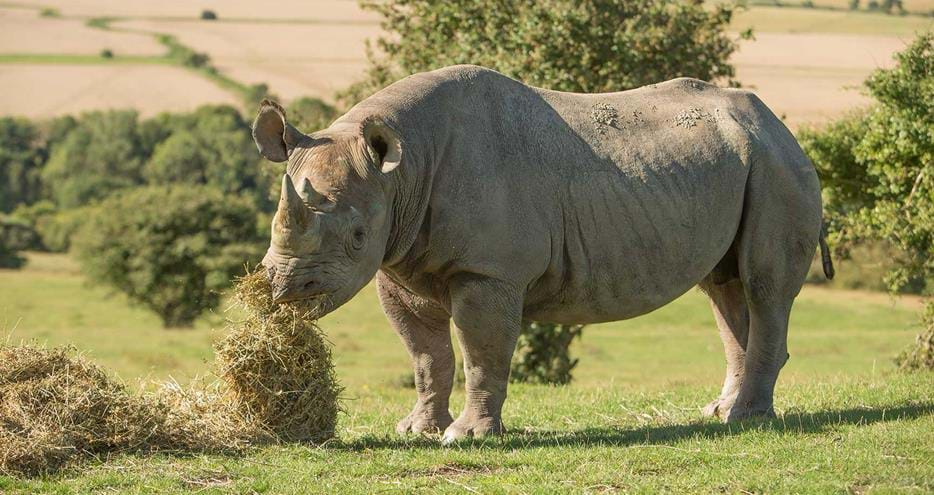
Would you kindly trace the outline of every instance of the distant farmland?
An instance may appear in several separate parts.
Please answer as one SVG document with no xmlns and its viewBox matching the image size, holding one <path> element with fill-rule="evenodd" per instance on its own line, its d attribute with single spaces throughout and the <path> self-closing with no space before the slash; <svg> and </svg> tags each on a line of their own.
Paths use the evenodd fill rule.
<svg viewBox="0 0 934 495">
<path fill-rule="evenodd" d="M 180 0 L 161 2 L 112 2 L 101 0 L 56 0 L 41 3 L 29 0 L 14 5 L 0 3 L 0 82 L 6 90 L 0 97 L 0 114 L 45 117 L 99 108 L 132 107 L 147 115 L 169 110 L 186 110 L 205 103 L 238 103 L 237 95 L 198 74 L 165 62 L 166 47 L 157 43 L 155 34 L 168 34 L 190 48 L 210 55 L 212 64 L 227 77 L 242 84 L 268 83 L 272 93 L 287 101 L 305 95 L 333 101 L 334 93 L 360 78 L 366 66 L 364 42 L 379 35 L 378 17 L 360 10 L 354 2 L 337 0 L 313 2 L 289 0 L 258 10 L 255 3 L 241 0 L 231 2 L 205 1 L 195 6 Z M 874 68 L 891 66 L 891 54 L 901 49 L 914 32 L 932 28 L 932 18 L 915 15 L 901 16 L 824 9 L 841 6 L 829 0 L 815 8 L 756 6 L 735 16 L 736 32 L 752 26 L 756 39 L 743 42 L 733 59 L 739 81 L 758 95 L 793 128 L 805 123 L 821 123 L 867 103 L 858 85 Z M 908 11 L 923 12 L 932 3 L 928 0 L 906 1 Z M 213 10 L 219 21 L 200 21 L 201 9 Z M 103 50 L 110 50 L 115 59 L 98 57 Z M 55 8 L 45 16 L 40 16 L 40 6 Z M 95 26 L 92 19 L 108 18 Z"/>
</svg>

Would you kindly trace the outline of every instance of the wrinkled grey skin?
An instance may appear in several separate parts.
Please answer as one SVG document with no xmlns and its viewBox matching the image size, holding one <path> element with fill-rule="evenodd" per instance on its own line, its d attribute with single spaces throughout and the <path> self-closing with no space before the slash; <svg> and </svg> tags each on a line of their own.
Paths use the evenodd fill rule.
<svg viewBox="0 0 934 495">
<path fill-rule="evenodd" d="M 288 125 L 279 106 L 265 102 L 254 126 L 254 138 L 267 159 L 289 162 L 271 246 L 265 259 L 279 301 L 315 297 L 327 301 L 322 314 L 342 305 L 376 276 L 382 307 L 413 358 L 418 397 L 413 411 L 397 425 L 400 432 L 444 431 L 443 441 L 504 432 L 501 416 L 511 359 L 522 319 L 579 324 L 626 319 L 654 311 L 698 284 L 709 296 L 726 352 L 727 371 L 721 394 L 703 410 L 727 421 L 773 413 L 773 387 L 787 358 L 786 337 L 789 314 L 821 235 L 821 201 L 817 173 L 787 129 L 759 99 L 747 91 L 719 88 L 694 79 L 679 79 L 620 93 L 585 95 L 536 89 L 479 66 L 456 66 L 408 77 L 366 99 L 326 129 L 307 136 Z M 467 405 L 455 421 L 448 412 L 454 367 L 449 325 L 452 320 L 464 354 Z"/>
</svg>

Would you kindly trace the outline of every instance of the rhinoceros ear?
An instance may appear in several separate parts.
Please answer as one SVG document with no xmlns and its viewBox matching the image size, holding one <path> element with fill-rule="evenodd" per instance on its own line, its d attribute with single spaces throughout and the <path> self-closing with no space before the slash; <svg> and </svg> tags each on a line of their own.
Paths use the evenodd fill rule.
<svg viewBox="0 0 934 495">
<path fill-rule="evenodd" d="M 285 109 L 277 103 L 265 98 L 261 103 L 260 109 L 253 125 L 252 134 L 258 149 L 263 156 L 273 162 L 286 162 L 291 151 L 304 136 L 300 131 L 287 122 Z"/>
<path fill-rule="evenodd" d="M 379 164 L 380 168 L 383 173 L 388 173 L 395 169 L 401 163 L 403 151 L 403 143 L 398 132 L 380 119 L 374 118 L 366 120 L 362 126 L 362 134 L 368 146 Z"/>
</svg>

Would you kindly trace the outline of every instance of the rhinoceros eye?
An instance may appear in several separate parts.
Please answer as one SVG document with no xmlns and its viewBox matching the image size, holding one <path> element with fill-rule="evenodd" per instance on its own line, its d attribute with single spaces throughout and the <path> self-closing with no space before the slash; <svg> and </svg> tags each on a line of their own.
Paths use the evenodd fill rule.
<svg viewBox="0 0 934 495">
<path fill-rule="evenodd" d="M 363 227 L 359 227 L 354 230 L 352 236 L 352 245 L 353 249 L 358 250 L 362 248 L 365 242 L 366 238 L 366 232 Z"/>
</svg>

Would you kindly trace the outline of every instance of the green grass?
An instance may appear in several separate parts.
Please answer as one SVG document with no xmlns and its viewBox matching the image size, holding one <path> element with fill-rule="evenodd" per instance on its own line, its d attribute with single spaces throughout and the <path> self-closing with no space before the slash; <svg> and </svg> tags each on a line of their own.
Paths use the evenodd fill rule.
<svg viewBox="0 0 934 495">
<path fill-rule="evenodd" d="M 713 492 L 930 493 L 934 488 L 934 373 L 896 374 L 891 359 L 917 332 L 917 300 L 892 301 L 884 295 L 806 288 L 795 305 L 789 346 L 792 357 L 782 374 L 776 395 L 780 419 L 727 426 L 700 418 L 698 409 L 717 393 L 724 360 L 707 301 L 694 290 L 665 308 L 636 320 L 588 327 L 573 350 L 581 359 L 574 384 L 564 388 L 512 385 L 504 416 L 510 435 L 442 449 L 435 438 L 403 437 L 391 433 L 396 421 L 409 411 L 415 391 L 397 386 L 400 376 L 410 371 L 407 355 L 385 321 L 371 286 L 320 323 L 334 343 L 338 375 L 347 387 L 338 441 L 323 447 L 290 445 L 252 450 L 241 456 L 122 455 L 52 477 L 24 480 L 0 476 L 0 493 L 82 493 L 114 491 L 124 493 L 301 493 L 438 491 L 443 492 Z M 9 340 L 34 339 L 54 345 L 73 344 L 135 387 L 139 379 L 185 381 L 209 369 L 212 343 L 225 315 L 211 313 L 190 330 L 162 330 L 156 317 L 102 288 L 87 286 L 74 265 L 63 256 L 31 254 L 25 270 L 0 272 L 0 327 Z M 463 403 L 462 390 L 453 396 L 455 414 Z"/>
</svg>

